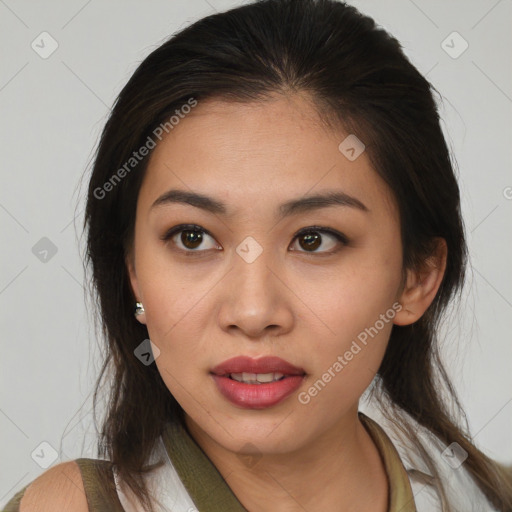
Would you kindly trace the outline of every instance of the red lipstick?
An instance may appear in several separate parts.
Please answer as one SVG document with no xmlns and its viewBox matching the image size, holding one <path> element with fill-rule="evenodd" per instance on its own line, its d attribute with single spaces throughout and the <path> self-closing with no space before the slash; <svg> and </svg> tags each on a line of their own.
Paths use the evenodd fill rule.
<svg viewBox="0 0 512 512">
<path fill-rule="evenodd" d="M 262 357 L 256 360 L 246 356 L 239 356 L 225 361 L 212 369 L 211 374 L 220 393 L 233 404 L 243 408 L 261 409 L 273 406 L 282 401 L 295 391 L 302 383 L 305 375 L 305 371 L 278 357 Z"/>
</svg>

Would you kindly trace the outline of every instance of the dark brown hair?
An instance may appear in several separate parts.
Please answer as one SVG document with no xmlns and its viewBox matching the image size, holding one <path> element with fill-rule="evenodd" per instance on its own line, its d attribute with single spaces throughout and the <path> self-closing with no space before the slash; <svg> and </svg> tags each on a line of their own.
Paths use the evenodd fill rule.
<svg viewBox="0 0 512 512">
<path fill-rule="evenodd" d="M 390 187 L 398 204 L 401 222 L 404 269 L 420 267 L 433 250 L 433 239 L 443 237 L 449 250 L 445 275 L 434 301 L 422 318 L 410 326 L 394 326 L 374 390 L 385 414 L 417 444 L 434 474 L 439 474 L 421 443 L 409 418 L 422 425 L 446 445 L 456 441 L 469 455 L 464 464 L 477 485 L 498 510 L 512 511 L 512 485 L 501 467 L 473 445 L 466 426 L 460 427 L 443 396 L 446 391 L 462 417 L 466 418 L 438 354 L 437 331 L 444 310 L 462 288 L 466 262 L 466 246 L 460 208 L 459 191 L 433 93 L 437 91 L 406 58 L 398 41 L 353 7 L 334 0 L 262 0 L 201 19 L 179 32 L 151 53 L 139 66 L 118 97 L 101 136 L 88 188 L 85 222 L 88 237 L 84 262 L 92 270 L 91 295 L 99 298 L 100 321 L 107 348 L 94 396 L 94 414 L 103 377 L 111 385 L 107 409 L 100 433 L 99 455 L 111 461 L 148 510 L 153 510 L 141 477 L 148 457 L 166 421 L 182 421 L 182 411 L 161 378 L 156 365 L 144 366 L 133 352 L 149 333 L 134 317 L 134 300 L 124 259 L 132 247 L 137 197 L 150 154 L 140 160 L 118 179 L 114 176 L 147 141 L 159 124 L 167 120 L 193 97 L 198 103 L 208 98 L 240 102 L 265 101 L 270 95 L 307 93 L 325 121 L 355 135 L 364 142 L 374 169 Z M 443 510 L 451 510 L 440 481 Z"/>
</svg>

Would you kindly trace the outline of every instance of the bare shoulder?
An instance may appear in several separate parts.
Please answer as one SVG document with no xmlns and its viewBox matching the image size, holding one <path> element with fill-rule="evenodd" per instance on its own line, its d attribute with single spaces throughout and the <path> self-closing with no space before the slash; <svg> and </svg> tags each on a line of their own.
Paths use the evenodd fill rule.
<svg viewBox="0 0 512 512">
<path fill-rule="evenodd" d="M 75 461 L 67 461 L 59 464 L 47 470 L 33 481 L 27 488 L 20 503 L 19 512 L 62 512 L 72 510 L 76 512 L 87 512 L 89 511 L 80 469 L 78 465 Z"/>
</svg>

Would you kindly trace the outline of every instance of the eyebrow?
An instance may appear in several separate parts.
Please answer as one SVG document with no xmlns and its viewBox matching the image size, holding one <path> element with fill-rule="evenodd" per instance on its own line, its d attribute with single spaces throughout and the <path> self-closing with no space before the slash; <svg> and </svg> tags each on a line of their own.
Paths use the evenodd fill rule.
<svg viewBox="0 0 512 512">
<path fill-rule="evenodd" d="M 333 206 L 342 206 L 354 208 L 366 212 L 370 211 L 360 200 L 342 191 L 331 191 L 327 193 L 307 196 L 285 202 L 279 208 L 277 215 L 280 220 L 288 216 Z M 176 189 L 171 189 L 163 194 L 154 201 L 150 209 L 151 210 L 158 207 L 175 203 L 182 204 L 187 204 L 218 215 L 228 216 L 228 211 L 227 207 L 223 202 L 203 194 Z"/>
</svg>

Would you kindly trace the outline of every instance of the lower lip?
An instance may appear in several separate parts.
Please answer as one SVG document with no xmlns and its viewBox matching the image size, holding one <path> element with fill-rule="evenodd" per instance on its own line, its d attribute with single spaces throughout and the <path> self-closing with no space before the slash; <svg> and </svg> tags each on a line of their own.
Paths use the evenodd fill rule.
<svg viewBox="0 0 512 512">
<path fill-rule="evenodd" d="M 288 376 L 281 380 L 269 383 L 255 384 L 248 384 L 237 381 L 225 376 L 213 375 L 212 376 L 221 394 L 232 403 L 243 408 L 260 409 L 270 407 L 277 404 L 286 398 L 299 388 L 303 381 L 305 375 L 300 375 Z"/>
</svg>

